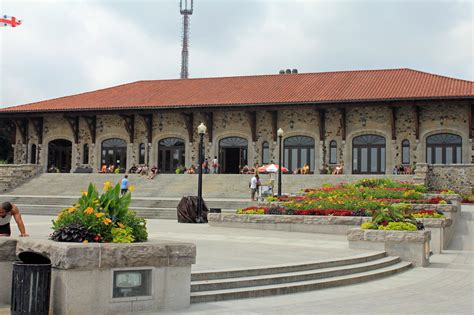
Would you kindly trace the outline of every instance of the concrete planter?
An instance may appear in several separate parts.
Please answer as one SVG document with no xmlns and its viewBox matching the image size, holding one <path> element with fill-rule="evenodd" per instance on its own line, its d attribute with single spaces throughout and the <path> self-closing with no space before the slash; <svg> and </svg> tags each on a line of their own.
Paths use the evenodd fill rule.
<svg viewBox="0 0 474 315">
<path fill-rule="evenodd" d="M 12 238 L 0 237 L 0 277 L 2 285 L 0 285 L 0 304 L 10 304 L 11 288 L 12 269 L 13 269 L 12 263 L 16 260 L 16 250 L 17 240 Z"/>
<path fill-rule="evenodd" d="M 403 260 L 412 262 L 416 266 L 421 267 L 425 267 L 429 265 L 430 245 L 431 232 L 426 230 L 422 231 L 397 231 L 354 229 L 348 231 L 347 237 L 349 242 L 349 248 L 354 249 L 364 249 L 377 251 L 378 250 L 386 251 L 389 256 L 398 256 Z"/>
<path fill-rule="evenodd" d="M 359 227 L 363 222 L 370 221 L 370 217 L 334 216 L 320 216 L 298 215 L 246 215 L 248 214 L 209 213 L 208 216 L 209 225 L 219 227 L 243 228 L 297 232 L 315 233 L 330 234 L 345 235 L 349 229 Z"/>
<path fill-rule="evenodd" d="M 448 218 L 421 218 L 423 219 L 416 219 L 424 223 L 425 230 L 432 232 L 431 233 L 431 238 L 430 245 L 431 251 L 435 254 L 441 254 L 442 250 L 447 249 L 451 240 L 453 236 L 454 232 L 453 220 Z"/>
<path fill-rule="evenodd" d="M 139 311 L 178 310 L 188 307 L 190 303 L 191 264 L 195 264 L 196 249 L 194 244 L 161 241 L 127 244 L 103 244 L 61 243 L 45 240 L 24 239 L 0 241 L 0 271 L 1 279 L 7 279 L 0 290 L 0 303 L 9 303 L 9 296 L 5 293 L 10 290 L 11 276 L 11 262 L 15 257 L 14 249 L 16 244 L 16 253 L 24 251 L 33 251 L 44 254 L 51 259 L 52 265 L 51 309 L 53 314 L 108 314 L 127 313 Z M 135 287 L 123 284 L 134 283 Z"/>
</svg>

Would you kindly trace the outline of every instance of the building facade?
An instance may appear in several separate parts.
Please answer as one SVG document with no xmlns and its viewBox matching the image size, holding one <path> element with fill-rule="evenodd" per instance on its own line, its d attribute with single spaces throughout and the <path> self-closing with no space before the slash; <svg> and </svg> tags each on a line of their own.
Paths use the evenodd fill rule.
<svg viewBox="0 0 474 315">
<path fill-rule="evenodd" d="M 281 140 L 283 165 L 294 171 L 308 164 L 312 173 L 319 173 L 328 166 L 343 165 L 343 172 L 350 174 L 377 174 L 392 173 L 394 166 L 420 163 L 439 164 L 467 164 L 473 162 L 473 125 L 474 83 L 406 69 L 363 71 L 224 78 L 152 81 L 143 81 L 103 90 L 9 108 L 0 110 L 0 119 L 15 126 L 13 136 L 14 162 L 40 164 L 46 169 L 55 167 L 64 172 L 73 172 L 80 168 L 91 168 L 96 172 L 104 165 L 114 165 L 126 169 L 140 164 L 157 165 L 161 173 L 174 173 L 177 167 L 197 165 L 199 136 L 196 128 L 202 121 L 209 130 L 204 137 L 204 156 L 212 159 L 217 156 L 223 173 L 238 173 L 241 166 L 279 162 L 280 140 L 276 134 L 279 127 L 285 132 Z"/>
</svg>

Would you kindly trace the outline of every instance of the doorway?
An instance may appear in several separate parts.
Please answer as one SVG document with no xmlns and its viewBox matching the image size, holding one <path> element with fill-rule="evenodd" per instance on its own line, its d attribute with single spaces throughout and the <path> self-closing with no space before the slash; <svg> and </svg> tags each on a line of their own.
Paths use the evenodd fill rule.
<svg viewBox="0 0 474 315">
<path fill-rule="evenodd" d="M 66 173 L 70 172 L 71 168 L 72 152 L 72 142 L 67 140 L 62 139 L 58 139 L 53 141 L 49 142 L 48 147 L 48 169 L 55 168 L 62 173 Z"/>
<path fill-rule="evenodd" d="M 222 139 L 219 143 L 219 160 L 221 165 L 220 172 L 226 174 L 239 174 L 240 168 L 247 164 L 248 143 L 246 139 L 238 137 L 230 137 Z"/>
</svg>

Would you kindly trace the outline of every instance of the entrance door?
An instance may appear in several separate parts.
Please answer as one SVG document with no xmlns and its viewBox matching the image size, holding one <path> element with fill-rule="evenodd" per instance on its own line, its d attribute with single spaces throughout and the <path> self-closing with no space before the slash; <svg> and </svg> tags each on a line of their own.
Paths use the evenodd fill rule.
<svg viewBox="0 0 474 315">
<path fill-rule="evenodd" d="M 353 138 L 353 174 L 385 174 L 385 138 L 377 135 L 364 135 Z"/>
<path fill-rule="evenodd" d="M 176 169 L 180 166 L 185 166 L 185 144 L 183 139 L 175 138 L 167 138 L 159 141 L 158 148 L 158 169 L 160 173 L 175 173 Z"/>
<path fill-rule="evenodd" d="M 242 166 L 247 165 L 247 161 L 248 143 L 246 139 L 238 137 L 229 137 L 222 139 L 219 143 L 219 151 L 221 168 L 220 169 L 221 173 L 230 174 L 238 174 Z"/>
<path fill-rule="evenodd" d="M 67 140 L 62 139 L 59 139 L 49 142 L 48 147 L 48 169 L 54 167 L 58 169 L 62 173 L 66 173 L 70 172 L 71 168 L 72 152 L 72 142 Z"/>
<path fill-rule="evenodd" d="M 126 168 L 127 158 L 127 144 L 124 140 L 116 138 L 113 138 L 102 141 L 102 145 L 101 164 L 104 165 L 109 166 L 113 165 L 116 168 L 120 167 L 121 168 Z"/>
</svg>

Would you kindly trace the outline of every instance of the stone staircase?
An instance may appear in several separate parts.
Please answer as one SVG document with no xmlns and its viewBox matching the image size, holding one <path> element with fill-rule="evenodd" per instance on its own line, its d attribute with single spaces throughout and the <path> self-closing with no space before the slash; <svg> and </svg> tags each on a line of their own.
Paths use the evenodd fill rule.
<svg viewBox="0 0 474 315">
<path fill-rule="evenodd" d="M 63 208 L 69 207 L 76 202 L 82 191 L 87 189 L 89 183 L 95 184 L 100 190 L 106 180 L 117 184 L 124 176 L 119 174 L 54 174 L 44 173 L 9 191 L 0 196 L 0 201 L 10 201 L 18 205 L 22 212 L 26 214 L 55 215 Z M 185 174 L 160 174 L 153 180 L 149 180 L 142 176 L 131 174 L 129 178 L 131 184 L 135 186 L 131 207 L 140 215 L 147 218 L 176 219 L 176 208 L 182 196 L 196 195 L 198 176 Z M 204 174 L 203 179 L 203 197 L 208 208 L 219 208 L 226 212 L 256 204 L 251 202 L 248 184 L 252 175 L 244 175 Z M 284 175 L 282 181 L 283 193 L 294 193 L 309 187 L 318 187 L 326 183 L 336 184 L 344 181 L 349 182 L 368 177 L 363 175 L 341 175 L 337 176 L 325 175 Z M 410 180 L 413 176 L 400 175 L 392 177 L 402 180 Z M 266 183 L 270 177 L 266 174 L 261 174 L 262 185 Z M 374 177 L 384 177 L 380 175 Z"/>
<path fill-rule="evenodd" d="M 399 257 L 387 256 L 385 252 L 380 252 L 331 261 L 260 267 L 249 269 L 240 269 L 192 273 L 191 280 L 191 303 L 197 303 L 268 296 L 309 291 L 338 286 L 354 284 L 377 279 L 395 274 L 406 270 L 412 267 L 411 262 L 402 262 Z"/>
</svg>

